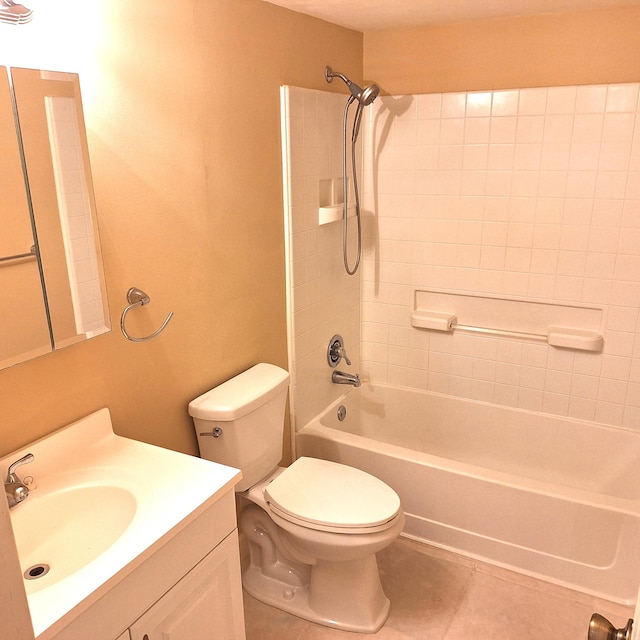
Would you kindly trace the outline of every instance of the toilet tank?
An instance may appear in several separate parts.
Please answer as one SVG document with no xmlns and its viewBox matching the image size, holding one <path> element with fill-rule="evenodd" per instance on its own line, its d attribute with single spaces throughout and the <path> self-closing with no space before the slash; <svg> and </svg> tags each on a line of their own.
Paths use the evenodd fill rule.
<svg viewBox="0 0 640 640">
<path fill-rule="evenodd" d="M 244 491 L 275 469 L 282 458 L 282 445 L 285 409 L 289 375 L 286 371 L 272 364 L 260 363 L 189 402 L 189 413 L 194 421 L 201 458 L 213 461 L 241 469 L 244 478 L 236 486 L 236 491 Z M 213 437 L 211 433 L 219 433 L 218 437 Z"/>
</svg>

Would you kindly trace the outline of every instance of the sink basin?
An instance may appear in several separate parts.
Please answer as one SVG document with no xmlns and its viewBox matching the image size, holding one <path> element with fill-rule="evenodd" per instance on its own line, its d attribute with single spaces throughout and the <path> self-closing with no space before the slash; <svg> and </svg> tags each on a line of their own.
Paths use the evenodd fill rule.
<svg viewBox="0 0 640 640">
<path fill-rule="evenodd" d="M 43 494 L 33 491 L 27 499 L 12 510 L 11 517 L 21 566 L 24 573 L 27 594 L 33 593 L 69 576 L 103 554 L 127 529 L 135 516 L 137 503 L 135 496 L 125 488 L 99 485 L 66 488 Z"/>
</svg>

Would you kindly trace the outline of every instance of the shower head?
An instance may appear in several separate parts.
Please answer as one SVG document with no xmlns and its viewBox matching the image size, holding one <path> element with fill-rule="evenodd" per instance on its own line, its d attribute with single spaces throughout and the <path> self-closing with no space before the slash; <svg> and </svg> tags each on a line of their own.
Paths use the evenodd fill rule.
<svg viewBox="0 0 640 640">
<path fill-rule="evenodd" d="M 374 83 L 364 88 L 361 92 L 359 100 L 363 106 L 367 106 L 371 104 L 376 98 L 380 94 L 380 89 L 378 85 Z"/>
<path fill-rule="evenodd" d="M 333 78 L 336 77 L 340 78 L 347 86 L 352 96 L 363 106 L 367 106 L 371 104 L 380 93 L 380 89 L 378 85 L 372 84 L 363 89 L 351 81 L 345 76 L 338 72 L 334 72 L 328 65 L 325 69 L 325 78 L 328 83 L 332 82 Z"/>
</svg>

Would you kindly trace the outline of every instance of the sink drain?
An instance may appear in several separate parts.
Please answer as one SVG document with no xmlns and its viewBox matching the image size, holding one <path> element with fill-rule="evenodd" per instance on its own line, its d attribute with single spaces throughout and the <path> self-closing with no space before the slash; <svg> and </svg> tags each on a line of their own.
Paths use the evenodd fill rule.
<svg viewBox="0 0 640 640">
<path fill-rule="evenodd" d="M 42 563 L 44 564 L 37 564 L 30 567 L 23 574 L 24 578 L 28 580 L 32 580 L 40 578 L 46 575 L 50 570 L 50 565 Z"/>
</svg>

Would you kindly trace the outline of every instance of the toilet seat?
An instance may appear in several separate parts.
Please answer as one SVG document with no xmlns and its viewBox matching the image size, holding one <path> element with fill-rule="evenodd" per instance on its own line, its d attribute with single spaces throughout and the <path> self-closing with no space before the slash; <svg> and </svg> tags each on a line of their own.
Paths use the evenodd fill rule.
<svg viewBox="0 0 640 640">
<path fill-rule="evenodd" d="M 374 476 L 355 468 L 321 459 L 300 457 L 264 488 L 264 496 L 270 510 L 276 515 L 294 524 L 318 530 L 340 533 L 363 534 L 386 530 L 394 524 L 401 512 L 400 498 L 390 487 Z"/>
</svg>

